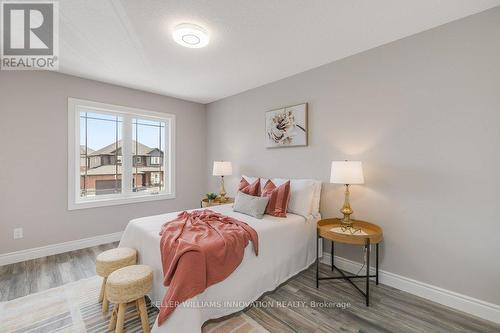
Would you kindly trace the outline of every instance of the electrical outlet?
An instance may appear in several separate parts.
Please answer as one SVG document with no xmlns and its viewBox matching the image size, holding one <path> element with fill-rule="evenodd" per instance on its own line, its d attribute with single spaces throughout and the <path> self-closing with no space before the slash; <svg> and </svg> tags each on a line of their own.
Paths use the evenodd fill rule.
<svg viewBox="0 0 500 333">
<path fill-rule="evenodd" d="M 19 239 L 23 238 L 23 228 L 15 228 L 13 231 L 13 238 L 15 239 Z"/>
</svg>

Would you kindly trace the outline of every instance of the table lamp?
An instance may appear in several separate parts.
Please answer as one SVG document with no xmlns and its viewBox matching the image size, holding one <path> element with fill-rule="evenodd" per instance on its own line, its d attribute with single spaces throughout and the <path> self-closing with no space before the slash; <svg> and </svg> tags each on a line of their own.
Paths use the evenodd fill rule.
<svg viewBox="0 0 500 333">
<path fill-rule="evenodd" d="M 349 199 L 350 192 L 349 191 L 349 186 L 355 184 L 364 184 L 364 179 L 362 167 L 362 162 L 358 161 L 345 161 L 333 161 L 331 167 L 331 174 L 330 183 L 339 184 L 343 184 L 345 187 L 345 200 L 343 206 L 340 211 L 343 215 L 341 223 L 341 228 L 350 230 L 353 228 L 350 216 L 353 212 L 350 206 Z"/>
<path fill-rule="evenodd" d="M 219 196 L 220 196 L 220 202 L 225 202 L 226 200 L 226 194 L 224 186 L 224 176 L 232 175 L 232 163 L 228 161 L 214 161 L 213 166 L 213 176 L 221 176 L 221 184 Z"/>
</svg>

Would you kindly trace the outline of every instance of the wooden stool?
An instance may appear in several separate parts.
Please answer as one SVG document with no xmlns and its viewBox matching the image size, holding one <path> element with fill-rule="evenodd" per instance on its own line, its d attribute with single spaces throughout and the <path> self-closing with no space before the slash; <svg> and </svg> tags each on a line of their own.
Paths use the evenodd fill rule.
<svg viewBox="0 0 500 333">
<path fill-rule="evenodd" d="M 137 251 L 134 249 L 122 247 L 105 251 L 98 255 L 96 259 L 96 271 L 99 276 L 103 277 L 103 281 L 99 298 L 99 302 L 103 301 L 102 306 L 102 312 L 104 313 L 108 312 L 108 301 L 105 295 L 106 293 L 106 282 L 109 275 L 116 270 L 124 267 L 136 264 L 137 255 Z"/>
<path fill-rule="evenodd" d="M 152 287 L 153 279 L 153 271 L 149 266 L 143 265 L 132 265 L 117 270 L 109 275 L 106 284 L 106 296 L 110 302 L 114 304 L 112 315 L 109 325 L 109 330 L 116 329 L 116 333 L 121 333 L 123 330 L 126 309 L 130 305 L 135 305 L 138 311 L 126 316 L 128 317 L 140 315 L 143 332 L 150 333 L 148 316 L 144 296 L 149 292 Z"/>
</svg>

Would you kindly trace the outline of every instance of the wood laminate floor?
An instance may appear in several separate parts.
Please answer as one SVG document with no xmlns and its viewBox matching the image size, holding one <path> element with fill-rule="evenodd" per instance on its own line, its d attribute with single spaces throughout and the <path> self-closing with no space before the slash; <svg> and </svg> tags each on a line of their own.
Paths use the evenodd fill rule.
<svg viewBox="0 0 500 333">
<path fill-rule="evenodd" d="M 247 308 L 244 312 L 271 332 L 364 332 L 368 333 L 409 332 L 500 332 L 500 325 L 477 318 L 384 285 L 371 284 L 371 307 L 364 306 L 364 299 L 345 281 L 321 281 L 319 289 L 315 289 L 315 273 L 314 265 L 289 280 L 274 291 L 266 294 L 252 307 Z M 6 301 L 91 276 L 95 275 L 95 256 L 103 251 L 117 246 L 113 243 L 0 267 L 0 301 Z M 331 274 L 329 266 L 321 265 L 322 274 Z"/>
<path fill-rule="evenodd" d="M 0 266 L 0 301 L 7 301 L 75 281 L 96 275 L 95 266 L 95 260 L 98 254 L 106 250 L 117 247 L 117 242 L 84 249 L 41 258 L 8 265 Z"/>
</svg>

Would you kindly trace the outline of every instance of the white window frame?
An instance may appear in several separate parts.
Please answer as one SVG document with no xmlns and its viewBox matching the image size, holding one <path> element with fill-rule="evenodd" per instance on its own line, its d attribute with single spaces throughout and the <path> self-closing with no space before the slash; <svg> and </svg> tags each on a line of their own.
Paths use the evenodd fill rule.
<svg viewBox="0 0 500 333">
<path fill-rule="evenodd" d="M 171 114 L 96 102 L 68 97 L 68 210 L 72 210 L 108 206 L 141 202 L 157 200 L 172 199 L 176 198 L 175 191 L 175 115 Z M 82 108 L 91 109 L 99 113 L 109 113 L 123 117 L 122 140 L 126 142 L 132 142 L 132 118 L 138 118 L 164 122 L 168 128 L 168 139 L 165 137 L 166 143 L 163 162 L 165 190 L 158 193 L 132 192 L 133 164 L 132 159 L 133 155 L 132 148 L 124 144 L 122 148 L 122 193 L 101 195 L 89 198 L 80 198 L 80 109 Z"/>
</svg>

